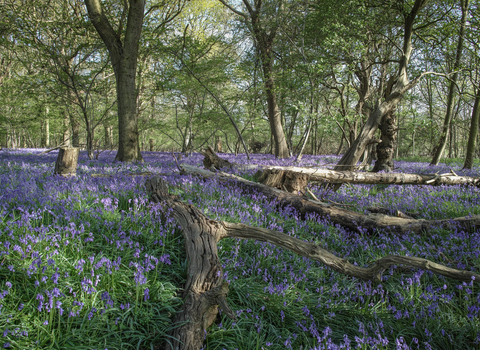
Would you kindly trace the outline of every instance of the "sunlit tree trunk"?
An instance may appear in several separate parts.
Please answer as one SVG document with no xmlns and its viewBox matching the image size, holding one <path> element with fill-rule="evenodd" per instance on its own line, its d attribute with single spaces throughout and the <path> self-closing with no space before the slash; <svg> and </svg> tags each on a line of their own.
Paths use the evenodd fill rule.
<svg viewBox="0 0 480 350">
<path fill-rule="evenodd" d="M 476 94 L 475 101 L 472 113 L 471 124 L 470 128 L 466 154 L 465 161 L 463 168 L 466 169 L 471 169 L 473 165 L 473 161 L 475 150 L 477 135 L 478 135 L 480 110 L 480 88 L 478 88 Z"/>
<path fill-rule="evenodd" d="M 128 13 L 125 38 L 122 43 L 119 33 L 115 32 L 103 11 L 102 5 L 100 0 L 84 0 L 88 11 L 89 17 L 106 46 L 109 52 L 116 80 L 116 85 L 118 109 L 119 140 L 118 149 L 116 160 L 128 162 L 137 161 L 143 161 L 139 148 L 139 138 L 137 114 L 137 96 L 135 83 L 139 42 L 141 34 L 145 8 L 145 0 L 128 0 Z"/>
<path fill-rule="evenodd" d="M 366 147 L 372 139 L 384 116 L 393 111 L 408 90 L 415 86 L 418 80 L 409 82 L 407 71 L 408 64 L 412 50 L 412 45 L 413 25 L 416 17 L 422 7 L 426 4 L 427 0 L 416 0 L 412 7 L 410 12 L 405 16 L 403 48 L 403 52 L 400 58 L 398 77 L 392 91 L 385 100 L 377 105 L 372 111 L 367 119 L 358 136 L 335 167 L 335 170 L 341 170 L 346 171 L 355 169 L 357 163 L 363 154 Z"/>
<path fill-rule="evenodd" d="M 432 160 L 430 165 L 438 165 L 445 149 L 450 130 L 450 125 L 452 120 L 454 104 L 454 96 L 458 74 L 458 70 L 460 66 L 463 48 L 463 44 L 465 35 L 465 28 L 468 12 L 469 0 L 461 0 L 462 16 L 456 54 L 456 57 L 453 68 L 454 72 L 450 80 L 447 101 L 447 109 L 444 121 L 442 132 Z"/>
</svg>

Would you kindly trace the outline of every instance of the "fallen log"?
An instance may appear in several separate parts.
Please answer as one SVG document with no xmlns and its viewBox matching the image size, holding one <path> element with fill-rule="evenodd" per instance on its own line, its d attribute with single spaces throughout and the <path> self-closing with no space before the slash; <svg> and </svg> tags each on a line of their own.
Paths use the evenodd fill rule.
<svg viewBox="0 0 480 350">
<path fill-rule="evenodd" d="M 169 194 L 166 182 L 157 176 L 146 181 L 146 186 L 150 196 L 150 200 L 156 203 L 161 203 L 171 209 L 171 213 L 180 227 L 185 238 L 185 247 L 187 255 L 188 270 L 184 296 L 185 301 L 182 309 L 176 316 L 174 322 L 179 326 L 173 330 L 169 342 L 164 346 L 168 350 L 197 350 L 201 348 L 206 330 L 213 322 L 217 314 L 218 305 L 230 318 L 235 319 L 235 314 L 228 305 L 226 298 L 228 291 L 228 285 L 223 279 L 222 269 L 217 250 L 217 242 L 226 237 L 263 241 L 291 251 L 297 254 L 317 261 L 339 273 L 365 280 L 372 280 L 380 283 L 383 272 L 390 267 L 402 265 L 408 267 L 418 268 L 461 281 L 470 281 L 474 278 L 476 282 L 480 284 L 480 274 L 470 271 L 453 269 L 426 259 L 421 258 L 393 255 L 388 255 L 377 260 L 369 267 L 358 266 L 336 256 L 320 246 L 270 229 L 250 227 L 246 225 L 212 220 L 207 217 L 195 207 L 184 203 Z"/>
<path fill-rule="evenodd" d="M 401 211 L 397 210 L 393 210 L 393 216 L 400 217 L 408 219 L 417 219 L 421 217 L 416 213 L 412 213 L 408 212 L 404 213 Z M 381 207 L 367 207 L 366 210 L 371 212 L 374 213 L 379 213 L 388 215 L 392 212 L 390 209 Z"/>
<path fill-rule="evenodd" d="M 468 230 L 480 228 L 480 215 L 438 220 L 412 219 L 391 216 L 377 213 L 365 214 L 359 213 L 345 209 L 335 207 L 331 205 L 303 197 L 258 183 L 246 180 L 234 175 L 221 172 L 215 173 L 185 164 L 181 164 L 184 173 L 196 174 L 206 178 L 210 178 L 217 177 L 221 180 L 226 180 L 235 181 L 240 185 L 247 188 L 256 190 L 264 195 L 271 200 L 277 200 L 280 206 L 292 206 L 303 216 L 307 213 L 315 213 L 330 220 L 334 223 L 354 231 L 364 232 L 362 231 L 372 232 L 379 230 L 400 234 L 409 232 L 418 234 L 436 228 L 451 228 L 460 226 Z"/>
<path fill-rule="evenodd" d="M 210 326 L 216 317 L 217 313 L 217 305 L 220 305 L 225 313 L 234 319 L 235 316 L 225 300 L 228 290 L 228 284 L 224 282 L 222 268 L 217 251 L 217 243 L 221 238 L 220 224 L 208 218 L 195 207 L 191 205 L 185 204 L 168 194 L 167 183 L 159 177 L 154 177 L 146 180 L 146 187 L 152 202 L 161 203 L 172 210 L 172 214 L 180 227 L 185 238 L 185 247 L 188 263 L 186 284 L 184 288 L 184 305 L 181 311 L 175 316 L 174 323 L 179 326 L 173 330 L 171 340 L 165 346 L 165 350 L 196 350 L 200 348 L 204 338 L 204 330 Z"/>
<path fill-rule="evenodd" d="M 305 188 L 301 184 L 306 177 L 311 181 L 329 182 L 333 183 L 370 184 L 422 185 L 456 185 L 461 184 L 472 185 L 480 187 L 480 178 L 464 176 L 459 176 L 452 169 L 449 173 L 437 174 L 416 174 L 394 173 L 380 173 L 349 171 L 338 171 L 326 169 L 307 167 L 285 167 L 279 166 L 245 165 L 235 164 L 221 158 L 216 154 L 210 145 L 208 149 L 201 153 L 205 156 L 204 163 L 205 168 L 209 170 L 227 168 L 250 169 L 259 169 L 256 176 L 261 182 L 274 187 L 281 188 L 286 177 L 278 172 L 283 171 L 290 178 L 300 177 L 298 185 L 294 185 L 292 190 L 286 189 L 290 192 L 303 190 Z"/>
<path fill-rule="evenodd" d="M 255 166 L 249 166 L 249 168 L 261 168 L 257 174 L 257 178 L 264 176 L 263 174 L 273 170 L 282 171 L 308 175 L 311 181 L 315 181 L 337 183 L 366 184 L 385 184 L 408 185 L 456 185 L 461 184 L 472 185 L 480 187 L 480 178 L 464 176 L 460 176 L 453 172 L 441 174 L 415 174 L 393 173 L 376 173 L 366 172 L 344 171 L 338 171 L 326 169 L 315 168 L 293 167 L 267 166 L 269 167 Z"/>
</svg>

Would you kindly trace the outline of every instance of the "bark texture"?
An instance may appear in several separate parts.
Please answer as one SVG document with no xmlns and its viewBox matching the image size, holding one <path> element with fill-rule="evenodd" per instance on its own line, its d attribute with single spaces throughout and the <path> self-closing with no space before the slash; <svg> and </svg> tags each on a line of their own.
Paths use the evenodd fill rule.
<svg viewBox="0 0 480 350">
<path fill-rule="evenodd" d="M 460 0 L 462 15 L 460 26 L 460 31 L 457 46 L 456 56 L 453 68 L 454 72 L 450 80 L 447 101 L 447 108 L 442 131 L 440 136 L 438 145 L 436 147 L 434 156 L 430 164 L 433 165 L 438 165 L 445 149 L 450 131 L 450 125 L 453 117 L 454 99 L 454 95 L 457 84 L 456 84 L 458 77 L 458 70 L 460 66 L 463 49 L 463 45 L 465 34 L 465 30 L 468 12 L 469 0 Z"/>
<path fill-rule="evenodd" d="M 352 211 L 340 208 L 324 203 L 300 197 L 300 196 L 261 184 L 246 180 L 237 176 L 220 172 L 214 173 L 182 163 L 181 167 L 185 173 L 196 174 L 206 178 L 216 177 L 220 180 L 229 181 L 235 181 L 241 186 L 249 190 L 254 189 L 271 200 L 277 201 L 279 206 L 292 206 L 303 216 L 308 213 L 315 213 L 330 220 L 334 223 L 344 227 L 353 231 L 361 231 L 374 232 L 378 229 L 397 234 L 408 233 L 416 233 L 414 234 L 426 233 L 431 229 L 442 227 L 447 228 L 451 228 L 460 226 L 468 230 L 480 228 L 480 215 L 439 220 L 423 220 L 407 219 L 403 218 L 374 213 L 370 214 L 362 214 Z"/>
<path fill-rule="evenodd" d="M 115 32 L 103 10 L 100 0 L 84 0 L 88 11 L 89 17 L 106 46 L 108 50 L 116 79 L 116 86 L 118 110 L 119 139 L 118 150 L 115 160 L 128 162 L 137 161 L 144 161 L 140 153 L 137 113 L 136 70 L 137 66 L 138 48 L 144 16 L 145 4 L 145 0 L 128 0 L 128 15 L 125 38 L 122 43 L 120 35 Z"/>
<path fill-rule="evenodd" d="M 373 171 L 374 172 L 384 171 L 389 172 L 394 170 L 394 166 L 393 157 L 397 142 L 397 120 L 395 112 L 395 108 L 393 110 L 383 116 L 380 126 L 381 134 L 381 142 L 376 145 L 376 155 L 377 159 L 374 166 Z"/>
<path fill-rule="evenodd" d="M 234 164 L 230 163 L 230 162 L 219 157 L 215 152 L 211 146 L 209 146 L 201 153 L 204 157 L 203 163 L 206 169 L 217 169 L 219 170 L 223 168 L 233 168 Z"/>
<path fill-rule="evenodd" d="M 366 147 L 373 138 L 376 131 L 382 120 L 382 118 L 393 110 L 401 100 L 406 92 L 418 83 L 419 78 L 409 82 L 407 71 L 408 65 L 412 51 L 412 43 L 413 27 L 415 19 L 428 0 L 415 0 L 409 12 L 404 14 L 404 29 L 403 48 L 401 56 L 399 59 L 399 66 L 397 78 L 390 94 L 380 103 L 373 109 L 361 130 L 359 135 L 336 165 L 335 170 L 346 171 L 354 170 Z"/>
<path fill-rule="evenodd" d="M 271 243 L 300 255 L 317 261 L 339 273 L 365 280 L 372 280 L 380 283 L 382 274 L 388 267 L 401 265 L 427 270 L 437 274 L 462 281 L 471 281 L 473 276 L 476 282 L 480 284 L 480 275 L 471 271 L 453 269 L 423 258 L 389 255 L 376 260 L 368 267 L 361 267 L 337 256 L 320 246 L 274 230 L 253 227 L 242 224 L 211 220 L 193 206 L 183 203 L 169 194 L 166 182 L 157 176 L 146 181 L 146 186 L 152 201 L 156 203 L 160 203 L 172 209 L 171 213 L 177 222 L 184 235 L 188 266 L 183 309 L 175 316 L 175 322 L 180 326 L 172 332 L 169 342 L 164 346 L 160 345 L 155 349 L 180 350 L 197 350 L 201 348 L 206 330 L 216 317 L 218 305 L 230 318 L 235 319 L 235 315 L 226 302 L 226 296 L 228 292 L 228 284 L 224 282 L 221 265 L 217 251 L 217 242 L 221 239 L 229 237 L 262 241 Z"/>
<path fill-rule="evenodd" d="M 480 88 L 477 89 L 471 120 L 471 124 L 470 128 L 466 154 L 463 169 L 471 169 L 473 165 L 473 161 L 476 144 L 476 141 L 478 133 L 480 114 Z"/>
<path fill-rule="evenodd" d="M 79 148 L 60 148 L 57 159 L 55 165 L 54 174 L 59 175 L 66 177 L 75 176 L 76 174 L 77 165 L 79 153 Z"/>
<path fill-rule="evenodd" d="M 193 206 L 182 203 L 168 194 L 168 186 L 159 176 L 146 180 L 146 188 L 150 195 L 150 200 L 156 203 L 161 203 L 172 210 L 172 215 L 180 227 L 185 238 L 185 248 L 187 255 L 187 280 L 184 289 L 184 304 L 182 310 L 175 316 L 174 323 L 180 326 L 172 331 L 170 343 L 166 344 L 165 350 L 198 350 L 202 345 L 206 329 L 210 326 L 216 317 L 218 304 L 230 318 L 236 318 L 225 299 L 228 292 L 228 283 L 224 282 L 221 262 L 218 257 L 217 248 L 217 243 L 222 236 L 222 227 L 218 222 L 211 220 Z"/>
<path fill-rule="evenodd" d="M 221 3 L 235 13 L 241 16 L 243 20 L 247 25 L 254 39 L 255 46 L 260 57 L 263 73 L 266 99 L 268 110 L 268 117 L 275 147 L 275 156 L 278 158 L 287 158 L 290 156 L 284 130 L 281 120 L 281 115 L 277 100 L 275 89 L 274 72 L 274 52 L 273 48 L 278 28 L 278 21 L 273 21 L 264 14 L 267 4 L 261 1 L 254 1 L 253 5 L 247 0 L 242 0 L 248 13 L 244 13 L 235 9 L 226 0 L 220 0 Z"/>
<path fill-rule="evenodd" d="M 365 172 L 343 171 L 338 171 L 326 169 L 314 168 L 290 167 L 268 166 L 270 167 L 264 167 L 262 171 L 266 173 L 275 170 L 280 170 L 309 175 L 309 180 L 322 182 L 326 181 L 334 183 L 369 184 L 385 184 L 408 185 L 457 185 L 461 184 L 468 185 L 472 185 L 480 187 L 480 178 L 464 176 L 460 176 L 453 172 L 441 174 L 416 174 L 394 173 L 375 173 Z M 258 166 L 248 166 L 251 168 L 258 168 Z"/>
<path fill-rule="evenodd" d="M 308 184 L 309 180 L 309 174 L 296 173 L 291 171 L 287 171 L 279 169 L 268 169 L 266 170 L 257 172 L 256 176 L 259 182 L 271 187 L 285 190 L 292 193 L 304 192 Z"/>
</svg>

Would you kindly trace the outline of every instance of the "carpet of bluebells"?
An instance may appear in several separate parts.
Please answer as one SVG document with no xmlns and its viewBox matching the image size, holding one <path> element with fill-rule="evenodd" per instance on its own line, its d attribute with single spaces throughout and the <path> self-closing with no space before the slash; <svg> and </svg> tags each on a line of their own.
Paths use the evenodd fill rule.
<svg viewBox="0 0 480 350">
<path fill-rule="evenodd" d="M 170 153 L 144 152 L 144 164 L 113 163 L 115 153 L 101 153 L 98 160 L 88 160 L 85 152 L 81 153 L 76 177 L 68 179 L 52 175 L 57 153 L 31 149 L 9 150 L 0 151 L 0 321 L 1 347 L 12 349 L 152 349 L 168 340 L 169 331 L 176 326 L 171 320 L 182 305 L 181 294 L 185 280 L 186 264 L 181 231 L 169 217 L 168 210 L 149 203 L 142 176 L 128 176 L 133 172 L 172 173 L 177 169 Z M 235 322 L 221 315 L 205 336 L 204 349 L 233 350 L 278 349 L 480 349 L 480 285 L 474 281 L 463 283 L 420 270 L 399 267 L 385 272 L 381 284 L 362 281 L 336 273 L 318 263 L 265 243 L 224 238 L 219 244 L 219 253 L 224 269 L 224 277 L 230 284 L 229 303 L 239 318 Z M 304 221 L 292 208 L 281 208 L 260 194 L 237 187 L 234 183 L 172 174 L 164 176 L 180 199 L 198 207 L 210 218 L 274 229 L 320 245 L 360 266 L 366 266 L 382 256 L 393 254 L 422 257 L 456 268 L 480 271 L 480 231 L 433 230 L 422 235 L 350 232 L 317 215 L 307 215 Z M 343 204 L 349 209 L 364 212 L 369 205 L 415 213 L 427 219 L 456 217 L 480 213 L 480 190 L 474 187 L 450 186 L 343 185 L 337 193 L 323 191 L 321 187 L 311 187 L 317 197 Z M 431 167 L 424 163 L 399 161 L 395 171 L 410 173 L 446 173 L 452 169 L 459 174 L 480 176 L 480 168 L 462 172 L 456 163 Z M 231 162 L 270 165 L 293 165 L 294 158 L 279 160 L 270 155 L 235 156 L 223 154 Z M 339 159 L 334 156 L 305 156 L 299 166 L 332 167 Z M 181 161 L 201 167 L 203 156 L 195 154 Z M 237 174 L 252 180 L 254 171 Z M 92 174 L 110 175 L 95 178 Z"/>
</svg>

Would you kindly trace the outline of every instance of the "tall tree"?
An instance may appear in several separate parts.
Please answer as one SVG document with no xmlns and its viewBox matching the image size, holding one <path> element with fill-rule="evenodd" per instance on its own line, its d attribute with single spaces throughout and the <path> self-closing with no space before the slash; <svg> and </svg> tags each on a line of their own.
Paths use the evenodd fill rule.
<svg viewBox="0 0 480 350">
<path fill-rule="evenodd" d="M 108 49 L 115 76 L 118 106 L 118 117 L 119 135 L 118 152 L 115 160 L 127 162 L 144 161 L 140 152 L 137 113 L 136 75 L 138 51 L 145 11 L 145 0 L 129 0 L 124 2 L 123 14 L 127 13 L 127 21 L 124 40 L 121 36 L 123 23 L 125 16 L 123 15 L 117 31 L 115 31 L 105 13 L 100 0 L 84 0 L 91 21 Z"/>
<path fill-rule="evenodd" d="M 274 45 L 281 21 L 279 18 L 287 16 L 284 3 L 280 1 L 278 3 L 273 1 L 266 4 L 260 0 L 255 0 L 252 5 L 249 0 L 242 0 L 247 12 L 243 12 L 235 8 L 225 0 L 219 0 L 222 4 L 241 17 L 242 21 L 246 24 L 254 39 L 255 47 L 258 52 L 261 61 L 264 80 L 265 92 L 268 109 L 268 118 L 275 145 L 275 156 L 279 158 L 285 158 L 289 157 L 289 151 L 282 123 L 280 109 L 278 105 L 275 89 L 274 70 Z"/>
<path fill-rule="evenodd" d="M 412 38 L 414 31 L 413 25 L 417 16 L 428 0 L 416 0 L 413 4 L 405 4 L 400 1 L 398 9 L 404 20 L 403 27 L 403 45 L 398 62 L 399 64 L 396 76 L 392 81 L 393 82 L 391 92 L 376 104 L 367 119 L 359 135 L 336 165 L 335 170 L 353 170 L 363 154 L 365 149 L 372 139 L 381 122 L 383 117 L 392 112 L 403 97 L 406 92 L 418 83 L 419 77 L 410 82 L 407 70 L 412 52 Z"/>
<path fill-rule="evenodd" d="M 453 74 L 450 80 L 447 101 L 447 108 L 441 135 L 432 160 L 430 165 L 438 165 L 445 149 L 445 148 L 450 131 L 450 125 L 452 120 L 454 104 L 454 96 L 458 74 L 458 70 L 460 67 L 463 49 L 466 23 L 468 14 L 469 0 L 460 0 L 462 15 L 460 26 L 460 30 L 459 34 L 455 61 L 453 67 Z"/>
</svg>

